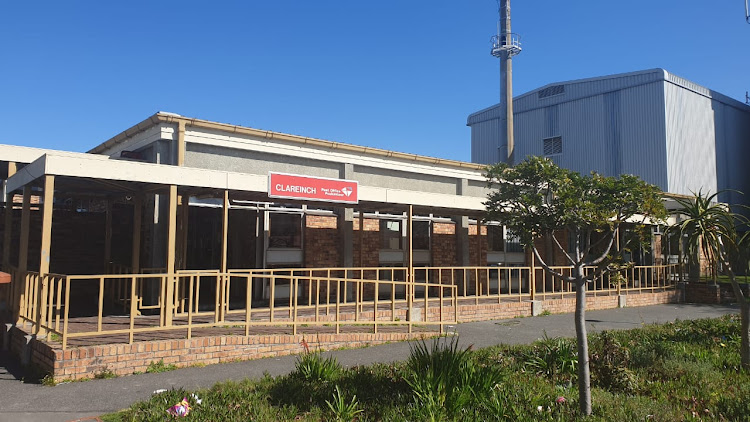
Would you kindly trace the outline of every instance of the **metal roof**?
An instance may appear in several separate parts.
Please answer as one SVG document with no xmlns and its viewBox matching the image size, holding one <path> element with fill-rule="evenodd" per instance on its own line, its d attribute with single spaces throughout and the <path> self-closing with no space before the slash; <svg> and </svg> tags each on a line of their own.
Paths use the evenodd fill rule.
<svg viewBox="0 0 750 422">
<path fill-rule="evenodd" d="M 533 90 L 514 97 L 514 114 L 520 113 L 539 108 L 614 91 L 656 82 L 668 82 L 703 96 L 750 113 L 750 106 L 720 93 L 711 90 L 660 68 L 581 79 L 550 83 Z M 499 103 L 468 115 L 467 124 L 469 125 L 493 119 L 503 118 Z M 545 97 L 541 96 L 540 92 L 548 91 L 559 86 L 564 86 L 564 94 L 552 95 Z"/>
</svg>

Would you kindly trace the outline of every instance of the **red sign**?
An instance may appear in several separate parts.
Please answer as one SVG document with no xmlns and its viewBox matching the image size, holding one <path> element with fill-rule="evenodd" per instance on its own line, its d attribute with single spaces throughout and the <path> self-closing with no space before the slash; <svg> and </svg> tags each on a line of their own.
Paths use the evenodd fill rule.
<svg viewBox="0 0 750 422">
<path fill-rule="evenodd" d="M 357 204 L 358 202 L 358 182 L 349 180 L 322 178 L 276 173 L 271 172 L 269 175 L 269 185 L 268 196 L 271 198 L 281 198 Z"/>
</svg>

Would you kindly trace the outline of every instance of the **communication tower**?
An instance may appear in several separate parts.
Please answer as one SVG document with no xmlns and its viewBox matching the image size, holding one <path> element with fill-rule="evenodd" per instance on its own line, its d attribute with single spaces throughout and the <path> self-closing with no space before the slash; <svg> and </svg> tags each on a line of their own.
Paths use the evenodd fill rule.
<svg viewBox="0 0 750 422">
<path fill-rule="evenodd" d="M 492 36 L 491 41 L 492 45 L 491 54 L 500 59 L 500 101 L 501 107 L 505 112 L 505 120 L 501 119 L 501 132 L 505 132 L 505 142 L 501 142 L 498 148 L 498 161 L 504 161 L 511 165 L 514 165 L 513 106 L 512 79 L 512 57 L 518 55 L 522 49 L 519 35 L 511 32 L 511 23 L 510 0 L 498 0 L 499 18 L 497 29 L 497 35 Z"/>
</svg>

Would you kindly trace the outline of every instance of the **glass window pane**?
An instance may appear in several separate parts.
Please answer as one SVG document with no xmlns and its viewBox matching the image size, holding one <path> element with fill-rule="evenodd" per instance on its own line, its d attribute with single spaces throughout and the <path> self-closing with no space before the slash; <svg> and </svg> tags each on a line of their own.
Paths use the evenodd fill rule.
<svg viewBox="0 0 750 422">
<path fill-rule="evenodd" d="M 401 224 L 402 222 L 398 220 L 380 220 L 381 248 L 389 250 L 400 250 L 402 245 Z"/>
<path fill-rule="evenodd" d="M 274 248 L 302 248 L 302 216 L 298 214 L 270 214 L 269 219 L 269 247 Z"/>
</svg>

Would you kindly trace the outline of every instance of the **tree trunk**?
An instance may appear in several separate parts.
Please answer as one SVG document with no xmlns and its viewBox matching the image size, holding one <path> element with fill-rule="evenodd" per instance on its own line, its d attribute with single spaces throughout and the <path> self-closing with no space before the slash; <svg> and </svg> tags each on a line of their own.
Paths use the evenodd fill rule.
<svg viewBox="0 0 750 422">
<path fill-rule="evenodd" d="M 590 373 L 587 334 L 585 323 L 586 291 L 586 280 L 582 277 L 584 276 L 582 267 L 575 268 L 576 274 L 576 301 L 575 322 L 578 357 L 578 378 L 579 400 L 579 407 L 582 414 L 587 416 L 592 414 L 592 405 L 590 383 Z"/>
<path fill-rule="evenodd" d="M 744 298 L 740 304 L 741 320 L 741 364 L 746 369 L 750 369 L 750 304 Z"/>
<path fill-rule="evenodd" d="M 746 369 L 750 369 L 750 304 L 745 297 L 736 279 L 736 275 L 733 270 L 728 258 L 723 254 L 719 255 L 719 259 L 726 268 L 730 278 L 730 280 L 736 299 L 740 306 L 741 328 L 741 344 L 740 348 L 741 360 L 741 366 Z"/>
</svg>

